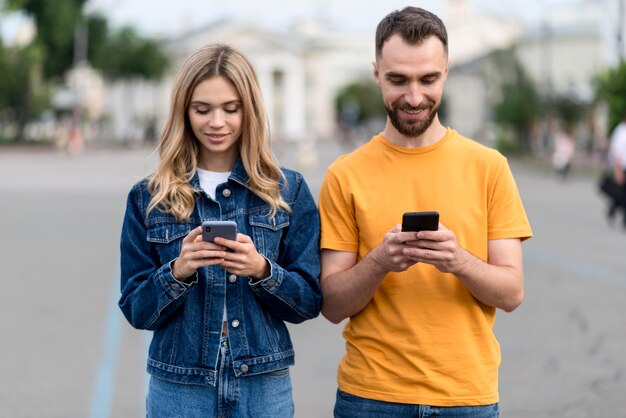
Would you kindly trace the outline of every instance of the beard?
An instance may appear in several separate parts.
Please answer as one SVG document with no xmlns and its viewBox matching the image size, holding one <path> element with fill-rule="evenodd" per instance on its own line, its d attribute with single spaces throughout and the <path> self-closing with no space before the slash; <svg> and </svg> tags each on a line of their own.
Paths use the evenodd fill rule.
<svg viewBox="0 0 626 418">
<path fill-rule="evenodd" d="M 386 109 L 391 122 L 395 129 L 401 134 L 407 137 L 414 138 L 423 134 L 431 125 L 437 113 L 439 105 L 429 99 L 415 107 L 409 105 L 405 102 L 397 101 L 391 104 L 391 108 L 384 105 Z M 400 110 L 411 111 L 419 111 L 424 110 L 428 111 L 429 108 L 430 110 L 426 119 L 424 120 L 401 120 L 399 113 Z"/>
</svg>

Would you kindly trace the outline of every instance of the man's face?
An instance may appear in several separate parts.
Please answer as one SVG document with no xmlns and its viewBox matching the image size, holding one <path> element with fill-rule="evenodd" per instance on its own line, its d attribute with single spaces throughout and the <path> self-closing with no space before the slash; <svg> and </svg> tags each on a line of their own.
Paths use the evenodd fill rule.
<svg viewBox="0 0 626 418">
<path fill-rule="evenodd" d="M 437 113 L 443 94 L 443 88 L 448 70 L 448 60 L 442 43 L 437 37 L 433 36 L 416 45 L 407 44 L 399 35 L 393 35 L 383 46 L 380 57 L 374 64 L 374 75 L 381 88 L 384 103 L 393 127 L 402 135 L 413 138 L 422 135 L 431 125 Z"/>
</svg>

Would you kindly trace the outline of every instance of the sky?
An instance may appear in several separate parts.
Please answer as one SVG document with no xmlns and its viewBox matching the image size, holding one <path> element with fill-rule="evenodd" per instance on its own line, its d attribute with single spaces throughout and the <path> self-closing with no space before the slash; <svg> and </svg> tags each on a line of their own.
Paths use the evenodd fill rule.
<svg viewBox="0 0 626 418">
<path fill-rule="evenodd" d="M 88 0 L 86 11 L 100 11 L 114 27 L 129 25 L 138 29 L 141 34 L 152 37 L 163 37 L 174 36 L 192 29 L 205 26 L 218 19 L 226 17 L 236 17 L 255 24 L 280 29 L 288 28 L 295 20 L 310 17 L 320 16 L 328 19 L 336 25 L 350 31 L 374 31 L 379 20 L 393 10 L 402 8 L 409 4 L 406 0 L 215 0 Z M 529 23 L 538 21 L 553 8 L 565 5 L 575 5 L 583 0 L 466 0 L 468 7 L 475 12 L 517 17 Z M 0 15 L 0 33 L 6 41 L 25 20 L 21 17 Z M 429 10 L 439 15 L 445 22 L 448 1 L 436 0 L 422 0 L 412 4 Z"/>
</svg>

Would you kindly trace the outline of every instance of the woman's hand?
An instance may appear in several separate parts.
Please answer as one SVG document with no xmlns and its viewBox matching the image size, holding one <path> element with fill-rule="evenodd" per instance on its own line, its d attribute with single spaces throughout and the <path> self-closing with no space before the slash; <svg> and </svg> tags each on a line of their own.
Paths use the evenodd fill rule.
<svg viewBox="0 0 626 418">
<path fill-rule="evenodd" d="M 270 275 L 270 267 L 269 263 L 263 256 L 258 253 L 254 244 L 251 238 L 245 234 L 237 233 L 237 241 L 234 241 L 219 237 L 215 237 L 215 243 L 234 251 L 232 252 L 225 252 L 222 262 L 219 263 L 224 269 L 233 274 L 240 276 L 247 276 L 257 280 L 260 280 Z"/>
<path fill-rule="evenodd" d="M 177 280 L 182 281 L 192 276 L 198 268 L 205 266 L 218 265 L 224 261 L 226 253 L 226 247 L 208 242 L 203 241 L 201 236 L 202 230 L 201 226 L 192 230 L 183 240 L 180 255 L 174 262 L 172 268 L 172 274 Z"/>
</svg>

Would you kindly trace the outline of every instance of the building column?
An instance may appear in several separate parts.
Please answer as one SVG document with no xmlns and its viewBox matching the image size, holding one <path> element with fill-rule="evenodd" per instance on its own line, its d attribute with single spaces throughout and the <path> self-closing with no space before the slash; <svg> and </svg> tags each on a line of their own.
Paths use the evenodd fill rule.
<svg viewBox="0 0 626 418">
<path fill-rule="evenodd" d="M 284 76 L 283 100 L 284 106 L 283 105 L 284 114 L 282 120 L 283 124 L 282 129 L 285 134 L 287 141 L 299 142 L 311 140 L 311 133 L 307 131 L 305 122 L 306 118 L 305 91 L 305 74 L 301 63 L 296 60 L 291 60 L 288 65 L 282 69 Z"/>
</svg>

